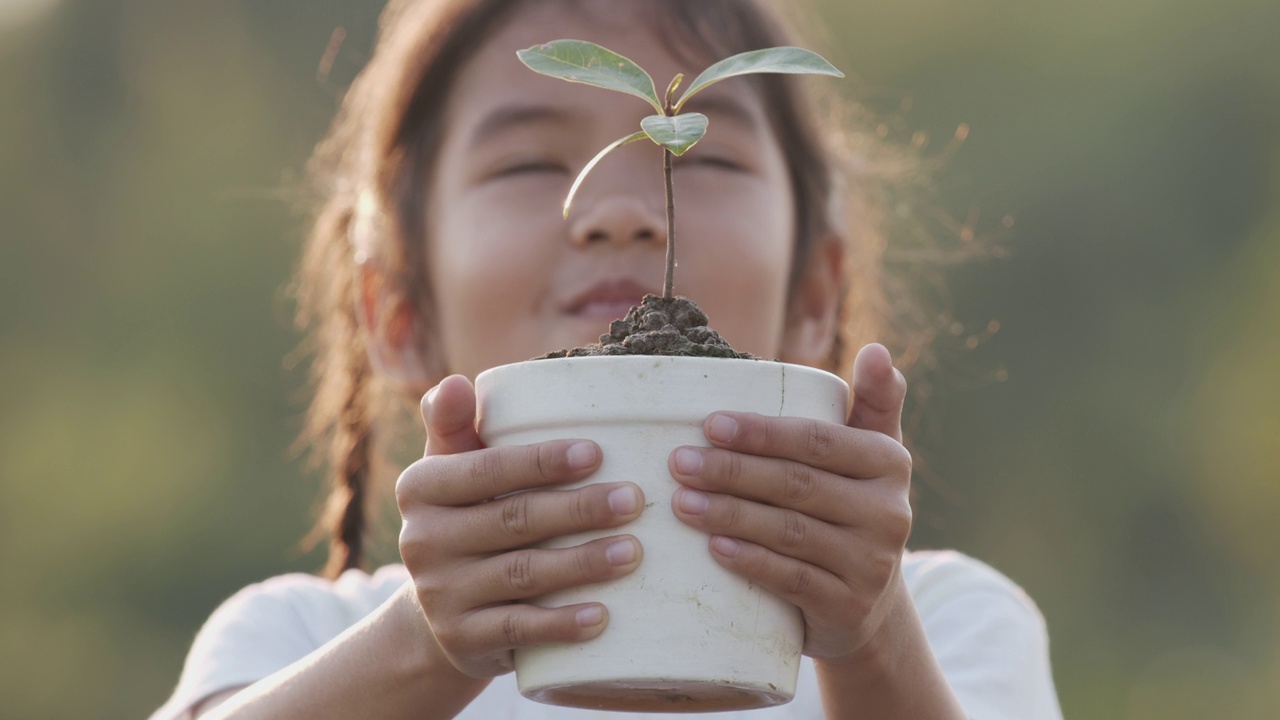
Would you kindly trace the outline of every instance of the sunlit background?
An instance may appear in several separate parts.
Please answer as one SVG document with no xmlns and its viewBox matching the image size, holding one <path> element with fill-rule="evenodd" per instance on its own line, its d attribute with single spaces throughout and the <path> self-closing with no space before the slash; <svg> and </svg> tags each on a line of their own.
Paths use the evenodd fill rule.
<svg viewBox="0 0 1280 720">
<path fill-rule="evenodd" d="M 919 443 L 929 472 L 921 481 L 915 546 L 955 546 L 994 564 L 1028 589 L 1048 619 L 1056 680 L 1068 718 L 1264 720 L 1280 717 L 1280 138 L 1280 4 L 1272 0 L 1080 0 L 1069 2 L 910 0 L 888 3 L 826 0 L 822 15 L 837 61 L 899 134 L 925 133 L 938 151 L 963 123 L 971 132 L 946 166 L 937 202 L 957 221 L 1008 249 L 1008 257 L 949 269 L 955 336 L 947 335 Z M 300 424 L 303 373 L 284 362 L 297 343 L 284 290 L 304 225 L 286 196 L 344 87 L 368 53 L 379 3 L 340 1 L 0 0 L 0 699 L 11 718 L 141 717 L 165 700 L 194 632 L 216 604 L 243 585 L 279 572 L 315 570 L 321 558 L 295 549 L 309 525 L 317 482 L 288 450 Z M 348 36 L 327 79 L 316 71 L 337 26 Z"/>
</svg>

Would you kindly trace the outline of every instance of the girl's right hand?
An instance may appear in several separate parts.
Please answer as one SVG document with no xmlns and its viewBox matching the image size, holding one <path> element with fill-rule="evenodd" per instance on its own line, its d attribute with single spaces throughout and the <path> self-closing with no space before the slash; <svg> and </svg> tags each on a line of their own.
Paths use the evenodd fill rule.
<svg viewBox="0 0 1280 720">
<path fill-rule="evenodd" d="M 519 447 L 485 448 L 476 433 L 476 400 L 473 385 L 463 376 L 450 376 L 424 397 L 421 409 L 429 437 L 424 458 L 407 467 L 396 484 L 396 497 L 403 520 L 399 543 L 402 559 L 413 578 L 418 598 L 440 649 L 459 671 L 474 678 L 490 678 L 513 670 L 513 648 L 551 643 L 580 642 L 599 635 L 607 623 L 607 610 L 597 602 L 545 609 L 527 603 L 530 598 L 567 588 L 610 580 L 631 573 L 640 563 L 643 550 L 634 536 L 614 536 L 563 549 L 537 549 L 530 546 L 543 540 L 585 531 L 618 527 L 638 517 L 644 506 L 643 494 L 635 484 L 590 485 L 574 490 L 558 490 L 554 486 L 582 480 L 600 467 L 600 447 L 589 441 L 560 440 Z"/>
</svg>

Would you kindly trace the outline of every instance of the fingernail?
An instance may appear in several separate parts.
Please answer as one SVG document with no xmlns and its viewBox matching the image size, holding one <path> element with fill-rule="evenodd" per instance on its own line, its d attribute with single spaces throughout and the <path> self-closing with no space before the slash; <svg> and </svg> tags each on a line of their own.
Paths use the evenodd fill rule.
<svg viewBox="0 0 1280 720">
<path fill-rule="evenodd" d="M 625 486 L 614 489 L 607 494 L 607 499 L 610 509 L 617 515 L 629 515 L 635 512 L 639 504 L 639 497 L 636 488 L 629 486 Z"/>
<path fill-rule="evenodd" d="M 603 608 L 599 606 L 592 606 L 578 610 L 575 615 L 576 622 L 581 627 L 592 627 L 601 623 L 604 617 Z"/>
<path fill-rule="evenodd" d="M 713 416 L 708 425 L 707 432 L 708 437 L 713 440 L 718 442 L 725 443 L 731 442 L 734 438 L 738 430 L 738 424 L 734 419 L 728 416 L 718 414 Z"/>
<path fill-rule="evenodd" d="M 426 393 L 425 400 L 428 405 L 432 405 L 437 394 L 439 389 L 439 385 L 435 385 Z"/>
<path fill-rule="evenodd" d="M 635 560 L 636 554 L 636 549 L 634 543 L 629 540 L 620 540 L 609 545 L 605 552 L 607 561 L 612 565 L 617 566 L 621 566 L 629 564 Z"/>
<path fill-rule="evenodd" d="M 686 488 L 682 488 L 679 492 L 680 496 L 678 500 L 679 506 L 681 510 L 687 513 L 695 515 L 701 515 L 707 510 L 709 503 L 707 496 L 699 492 Z"/>
<path fill-rule="evenodd" d="M 597 452 L 595 446 L 589 442 L 583 441 L 571 445 L 566 452 L 567 461 L 571 469 L 576 470 L 584 470 L 593 466 L 597 459 Z"/>
<path fill-rule="evenodd" d="M 741 543 L 733 539 L 721 536 L 712 537 L 711 544 L 713 551 L 730 558 L 737 557 L 741 550 Z"/>
<path fill-rule="evenodd" d="M 692 448 L 681 448 L 676 451 L 675 458 L 675 465 L 677 470 L 680 474 L 689 476 L 696 475 L 700 472 L 703 466 L 703 457 L 701 452 Z"/>
</svg>

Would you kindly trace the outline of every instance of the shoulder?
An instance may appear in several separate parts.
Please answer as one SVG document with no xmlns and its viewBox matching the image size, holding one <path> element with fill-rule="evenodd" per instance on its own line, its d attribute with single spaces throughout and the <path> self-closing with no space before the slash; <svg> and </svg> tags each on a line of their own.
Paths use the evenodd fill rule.
<svg viewBox="0 0 1280 720">
<path fill-rule="evenodd" d="M 909 552 L 903 559 L 903 575 L 934 654 L 970 716 L 988 718 L 1060 718 L 1049 658 L 1049 643 L 1045 620 L 1031 598 L 1013 581 L 989 565 L 955 551 Z"/>
<path fill-rule="evenodd" d="M 178 686 L 167 704 L 153 718 L 182 716 L 173 713 L 220 691 L 254 683 L 299 660 L 333 639 L 379 607 L 409 578 L 402 565 L 386 566 L 372 574 L 352 569 L 334 581 L 301 573 L 284 574 L 243 588 L 222 603 L 199 630 L 186 659 Z"/>
<path fill-rule="evenodd" d="M 988 642 L 998 639 L 1007 644 L 1022 646 L 1024 653 L 1040 652 L 1047 644 L 1047 633 L 1044 619 L 1034 602 L 1016 583 L 987 564 L 955 551 L 908 552 L 903 561 L 903 577 L 935 651 L 961 638 L 973 638 L 976 633 L 984 633 Z"/>
<path fill-rule="evenodd" d="M 904 579 L 919 611 L 922 615 L 959 599 L 980 595 L 1007 600 L 1010 604 L 1021 607 L 1038 618 L 1039 614 L 1034 603 L 1024 590 L 1005 575 L 983 562 L 953 550 L 911 551 L 905 554 L 902 565 Z"/>
<path fill-rule="evenodd" d="M 401 565 L 383 567 L 372 574 L 357 570 L 349 570 L 335 581 L 303 573 L 286 574 L 247 586 L 230 597 L 217 608 L 201 631 L 202 636 L 235 626 L 265 625 L 284 633 L 291 629 L 307 637 L 310 641 L 322 643 L 356 622 L 385 602 L 408 577 Z"/>
<path fill-rule="evenodd" d="M 407 572 L 402 565 L 389 565 L 371 574 L 360 570 L 349 570 L 335 580 L 302 573 L 294 573 L 278 576 L 246 587 L 228 599 L 216 613 L 257 609 L 270 611 L 287 608 L 304 618 L 329 616 L 345 625 L 353 624 L 384 602 L 409 578 Z"/>
</svg>

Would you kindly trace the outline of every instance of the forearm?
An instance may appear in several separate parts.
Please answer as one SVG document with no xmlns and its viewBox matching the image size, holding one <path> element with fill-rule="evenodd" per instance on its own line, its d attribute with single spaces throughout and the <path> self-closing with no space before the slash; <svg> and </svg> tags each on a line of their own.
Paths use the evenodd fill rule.
<svg viewBox="0 0 1280 720">
<path fill-rule="evenodd" d="M 965 716 L 928 644 L 923 626 L 904 584 L 898 581 L 896 590 L 898 597 L 894 609 L 874 637 L 852 657 L 838 661 L 814 660 L 826 718 L 830 720 L 851 720 L 858 719 L 893 720 L 899 718 L 915 720 L 964 720 Z"/>
<path fill-rule="evenodd" d="M 202 718 L 233 720 L 248 720 L 256 718 L 321 720 L 325 718 L 410 718 L 418 719 L 452 718 L 482 691 L 489 681 L 467 677 L 458 672 L 436 646 L 411 586 L 407 584 L 383 607 L 313 654 L 240 692 Z"/>
</svg>

